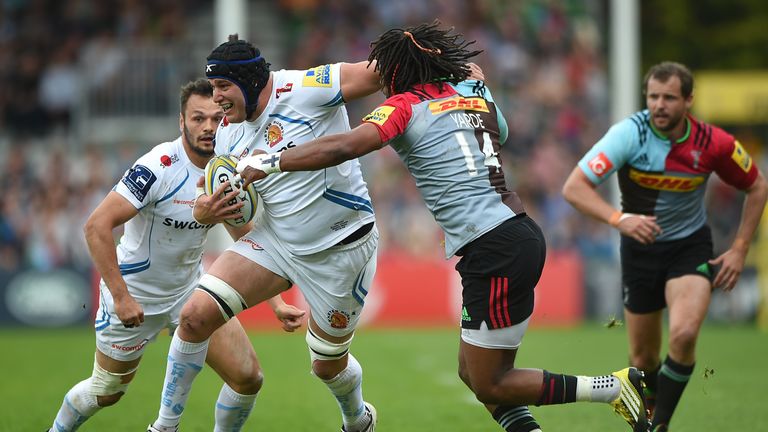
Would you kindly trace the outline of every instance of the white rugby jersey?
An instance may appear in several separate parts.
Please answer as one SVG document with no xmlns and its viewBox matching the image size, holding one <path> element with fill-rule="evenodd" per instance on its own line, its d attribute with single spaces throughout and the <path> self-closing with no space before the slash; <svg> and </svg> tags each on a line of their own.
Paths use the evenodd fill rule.
<svg viewBox="0 0 768 432">
<path fill-rule="evenodd" d="M 262 220 L 254 229 L 269 229 L 292 254 L 305 255 L 323 250 L 337 243 L 363 225 L 374 221 L 374 213 L 366 185 L 361 173 L 359 161 L 355 159 L 333 167 L 313 172 L 291 172 L 275 174 L 253 184 L 262 199 L 264 214 Z M 308 70 L 283 70 L 272 73 L 273 85 L 269 101 L 264 111 L 256 120 L 233 124 L 223 120 L 216 133 L 216 153 L 233 155 L 240 158 L 250 154 L 257 149 L 270 153 L 280 152 L 325 135 L 349 131 L 349 123 L 340 88 L 340 64 L 318 66 Z"/>
<path fill-rule="evenodd" d="M 204 173 L 203 169 L 197 167 L 189 160 L 180 137 L 173 141 L 160 144 L 138 159 L 113 189 L 137 208 L 140 212 L 125 224 L 124 233 L 117 248 L 118 265 L 131 295 L 139 302 L 145 304 L 165 303 L 182 294 L 202 275 L 201 259 L 207 234 L 212 225 L 202 225 L 193 220 L 192 211 L 196 194 L 196 182 Z"/>
</svg>

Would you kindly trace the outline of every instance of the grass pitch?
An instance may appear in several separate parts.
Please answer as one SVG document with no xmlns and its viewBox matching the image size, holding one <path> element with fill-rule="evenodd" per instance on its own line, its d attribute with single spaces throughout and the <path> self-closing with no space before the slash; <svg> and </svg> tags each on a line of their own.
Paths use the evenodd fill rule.
<svg viewBox="0 0 768 432">
<path fill-rule="evenodd" d="M 457 378 L 458 329 L 360 329 L 351 350 L 364 366 L 364 395 L 379 410 L 379 431 L 458 431 L 460 432 L 501 430 Z M 768 419 L 764 391 L 768 383 L 765 366 L 768 355 L 768 336 L 750 327 L 707 327 L 699 340 L 697 367 L 672 424 L 676 432 L 739 430 L 768 431 Z M 42 431 L 49 427 L 67 389 L 91 373 L 94 345 L 93 331 L 86 328 L 48 330 L 0 329 L 0 374 L 0 432 Z M 309 362 L 303 335 L 272 332 L 257 332 L 250 335 L 266 374 L 265 384 L 244 431 L 339 431 L 341 415 L 327 389 L 309 373 Z M 517 366 L 543 368 L 560 373 L 601 375 L 624 367 L 627 362 L 625 331 L 622 327 L 608 328 L 595 324 L 572 329 L 529 329 L 518 357 Z M 156 415 L 170 337 L 162 336 L 148 347 L 138 375 L 119 405 L 99 411 L 80 431 L 143 432 Z M 545 431 L 628 431 L 629 427 L 604 404 L 581 403 L 530 409 Z M 213 406 L 221 385 L 218 377 L 207 367 L 196 380 L 182 423 L 183 432 L 210 432 L 213 424 Z"/>
</svg>

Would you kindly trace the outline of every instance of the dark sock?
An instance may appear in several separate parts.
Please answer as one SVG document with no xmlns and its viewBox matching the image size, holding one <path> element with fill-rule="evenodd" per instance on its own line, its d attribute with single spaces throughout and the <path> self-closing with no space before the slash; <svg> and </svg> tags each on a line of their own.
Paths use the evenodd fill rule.
<svg viewBox="0 0 768 432">
<path fill-rule="evenodd" d="M 492 415 L 495 421 L 507 432 L 529 432 L 536 429 L 540 429 L 540 427 L 534 419 L 527 406 L 515 406 L 499 405 L 494 411 Z"/>
<path fill-rule="evenodd" d="M 545 405 L 561 404 L 575 402 L 576 396 L 577 378 L 574 376 L 550 373 L 544 369 L 544 376 L 542 386 L 542 394 L 536 406 Z"/>
<path fill-rule="evenodd" d="M 668 425 L 674 411 L 691 376 L 694 369 L 695 364 L 687 366 L 676 362 L 667 356 L 663 363 L 658 374 L 658 385 L 656 395 L 656 405 L 651 426 L 664 425 Z"/>
<path fill-rule="evenodd" d="M 656 397 L 658 385 L 658 375 L 661 368 L 661 360 L 658 366 L 653 370 L 645 370 L 644 372 L 645 374 L 644 381 L 646 385 L 644 392 L 646 399 L 648 409 L 653 413 L 655 409 Z"/>
</svg>

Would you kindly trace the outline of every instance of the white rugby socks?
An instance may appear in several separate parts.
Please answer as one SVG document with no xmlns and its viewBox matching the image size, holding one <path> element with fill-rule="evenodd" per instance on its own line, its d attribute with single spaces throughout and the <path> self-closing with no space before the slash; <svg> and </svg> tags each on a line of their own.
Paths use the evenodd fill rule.
<svg viewBox="0 0 768 432">
<path fill-rule="evenodd" d="M 350 353 L 348 353 L 348 366 L 335 377 L 329 380 L 322 380 L 327 386 L 337 400 L 342 413 L 342 417 L 345 430 L 350 431 L 357 431 L 366 425 L 368 420 L 365 415 L 365 407 L 362 394 L 362 368 L 358 361 Z"/>
<path fill-rule="evenodd" d="M 257 394 L 247 395 L 236 393 L 230 386 L 225 383 L 222 387 L 216 403 L 215 414 L 215 425 L 214 432 L 239 432 L 250 414 L 255 404 Z"/>
<path fill-rule="evenodd" d="M 52 430 L 70 432 L 75 431 L 87 420 L 101 408 L 97 403 L 96 396 L 90 392 L 91 378 L 80 382 L 70 389 L 65 396 L 61 407 L 56 416 Z"/>
<path fill-rule="evenodd" d="M 577 376 L 576 401 L 583 401 L 602 402 L 609 403 L 615 400 L 619 397 L 621 389 L 621 384 L 617 377 L 611 375 L 606 376 L 591 377 L 585 376 Z"/>
<path fill-rule="evenodd" d="M 169 349 L 165 379 L 161 396 L 161 404 L 157 420 L 152 424 L 159 430 L 173 430 L 179 424 L 181 415 L 185 407 L 194 380 L 202 368 L 206 357 L 209 340 L 198 343 L 186 342 L 179 338 L 178 333 L 175 332 Z"/>
</svg>

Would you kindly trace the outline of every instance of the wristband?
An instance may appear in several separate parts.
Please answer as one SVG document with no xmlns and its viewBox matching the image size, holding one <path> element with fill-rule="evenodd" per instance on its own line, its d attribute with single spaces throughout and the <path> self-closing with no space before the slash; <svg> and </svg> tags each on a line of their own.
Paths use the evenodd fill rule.
<svg viewBox="0 0 768 432">
<path fill-rule="evenodd" d="M 620 211 L 616 210 L 610 217 L 608 221 L 608 223 L 612 226 L 617 227 L 620 221 L 623 220 L 623 216 L 626 216 Z"/>
<path fill-rule="evenodd" d="M 255 155 L 246 157 L 239 161 L 236 168 L 237 172 L 241 173 L 245 168 L 250 167 L 262 171 L 268 175 L 281 172 L 280 165 L 280 153 L 270 153 L 268 154 L 262 153 Z"/>
</svg>

